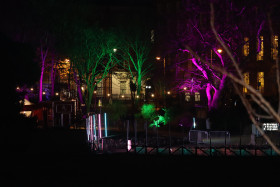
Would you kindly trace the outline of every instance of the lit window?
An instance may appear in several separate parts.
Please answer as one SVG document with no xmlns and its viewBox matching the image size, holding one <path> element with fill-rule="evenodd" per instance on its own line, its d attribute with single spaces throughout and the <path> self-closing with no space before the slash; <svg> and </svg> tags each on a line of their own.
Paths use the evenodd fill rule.
<svg viewBox="0 0 280 187">
<path fill-rule="evenodd" d="M 244 43 L 245 43 L 243 47 L 243 52 L 244 56 L 248 56 L 249 54 L 249 38 L 247 37 L 244 38 Z"/>
<path fill-rule="evenodd" d="M 271 43 L 271 55 L 273 60 L 276 60 L 276 58 L 278 55 L 278 37 L 279 36 L 276 35 L 272 36 Z"/>
<path fill-rule="evenodd" d="M 263 36 L 259 36 L 261 37 L 258 39 L 257 39 L 257 52 L 259 50 L 259 53 L 257 55 L 257 61 L 263 60 L 264 52 L 263 40 Z M 259 46 L 259 40 L 261 42 L 260 45 L 260 50 L 259 48 L 258 50 Z"/>
<path fill-rule="evenodd" d="M 120 94 L 126 94 L 126 81 L 120 81 Z"/>
<path fill-rule="evenodd" d="M 243 74 L 243 77 L 246 84 L 249 85 L 249 73 L 247 72 Z M 246 87 L 243 87 L 243 93 L 247 93 L 248 91 Z"/>
<path fill-rule="evenodd" d="M 102 95 L 103 91 L 103 85 L 102 81 L 98 83 L 97 86 L 97 95 Z"/>
<path fill-rule="evenodd" d="M 264 72 L 258 72 L 258 77 L 257 78 L 258 82 L 257 89 L 262 93 L 264 93 Z"/>
<path fill-rule="evenodd" d="M 190 93 L 188 92 L 186 93 L 185 94 L 185 100 L 188 102 L 190 102 Z"/>
<path fill-rule="evenodd" d="M 195 101 L 200 101 L 200 93 L 199 92 L 195 92 Z"/>
</svg>

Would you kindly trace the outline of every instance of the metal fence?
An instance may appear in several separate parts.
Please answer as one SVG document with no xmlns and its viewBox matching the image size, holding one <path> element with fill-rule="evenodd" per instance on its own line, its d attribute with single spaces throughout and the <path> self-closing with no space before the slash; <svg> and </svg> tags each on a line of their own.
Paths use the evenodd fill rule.
<svg viewBox="0 0 280 187">
<path fill-rule="evenodd" d="M 90 143 L 93 151 L 97 152 L 106 153 L 117 153 L 124 152 L 136 154 L 151 154 L 174 155 L 183 155 L 206 156 L 275 156 L 278 154 L 267 144 L 259 144 L 252 145 L 248 144 L 241 144 L 241 136 L 240 139 L 240 144 L 236 144 L 231 142 L 231 134 L 227 131 L 204 131 L 192 130 L 184 137 L 179 138 L 177 137 L 166 137 L 158 136 L 160 137 L 153 136 L 149 137 L 145 136 L 133 137 L 123 137 L 119 136 L 111 137 L 107 137 L 101 138 L 91 142 Z M 280 147 L 279 145 L 276 146 Z"/>
</svg>

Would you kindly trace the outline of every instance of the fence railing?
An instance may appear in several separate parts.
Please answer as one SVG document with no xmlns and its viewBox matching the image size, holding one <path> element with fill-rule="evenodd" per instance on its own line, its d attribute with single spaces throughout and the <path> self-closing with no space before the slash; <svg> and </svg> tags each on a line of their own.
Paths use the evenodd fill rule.
<svg viewBox="0 0 280 187">
<path fill-rule="evenodd" d="M 117 153 L 124 152 L 136 154 L 149 154 L 172 155 L 178 155 L 201 156 L 277 156 L 277 154 L 270 146 L 266 145 L 229 145 L 231 144 L 222 145 L 218 144 L 218 145 L 207 143 L 208 142 L 199 144 L 194 142 L 192 143 L 185 140 L 176 138 L 172 138 L 171 144 L 169 144 L 167 137 L 161 137 L 157 139 L 156 137 L 150 138 L 148 142 L 145 141 L 145 139 L 137 138 L 137 142 L 134 138 L 129 139 L 123 138 L 109 138 L 107 137 L 92 142 L 91 145 L 93 151 L 107 153 Z"/>
</svg>

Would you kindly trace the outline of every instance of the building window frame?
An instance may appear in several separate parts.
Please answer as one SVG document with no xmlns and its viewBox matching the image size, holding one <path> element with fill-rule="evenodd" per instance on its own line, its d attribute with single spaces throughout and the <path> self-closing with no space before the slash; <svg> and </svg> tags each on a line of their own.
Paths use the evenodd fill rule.
<svg viewBox="0 0 280 187">
<path fill-rule="evenodd" d="M 249 72 L 247 72 L 243 74 L 244 81 L 248 86 L 250 82 L 250 76 Z M 248 91 L 246 87 L 243 87 L 243 93 L 248 93 Z"/>
<path fill-rule="evenodd" d="M 273 35 L 271 38 L 271 56 L 273 60 L 277 60 L 276 59 L 278 55 L 278 45 L 279 47 L 278 39 L 279 39 L 278 35 Z"/>
<path fill-rule="evenodd" d="M 257 77 L 257 90 L 261 92 L 259 93 L 264 93 L 264 72 L 258 72 Z"/>
<path fill-rule="evenodd" d="M 257 55 L 257 61 L 261 61 L 264 60 L 264 37 L 262 36 L 259 37 L 261 38 L 257 38 L 257 51 L 259 46 L 259 41 L 261 41 L 260 48 L 259 54 L 258 52 Z"/>
</svg>

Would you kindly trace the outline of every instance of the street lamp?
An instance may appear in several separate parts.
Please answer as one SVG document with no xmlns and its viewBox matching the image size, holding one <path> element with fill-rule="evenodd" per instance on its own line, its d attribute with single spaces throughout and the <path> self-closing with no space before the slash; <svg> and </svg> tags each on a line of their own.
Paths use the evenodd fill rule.
<svg viewBox="0 0 280 187">
<path fill-rule="evenodd" d="M 221 48 L 218 48 L 217 51 L 220 55 L 223 51 Z M 212 66 L 212 52 L 213 50 L 211 48 L 211 53 L 210 60 Z"/>
<path fill-rule="evenodd" d="M 217 51 L 218 53 L 222 53 L 223 50 L 221 49 L 217 49 Z"/>
<path fill-rule="evenodd" d="M 165 84 L 165 67 L 166 65 L 165 60 L 165 56 L 163 59 L 163 64 L 164 72 L 163 70 L 164 78 L 163 76 L 164 85 L 163 83 L 164 89 L 164 108 L 166 106 L 165 95 L 166 91 Z M 157 61 L 161 60 L 161 57 L 157 56 L 156 59 Z"/>
</svg>

